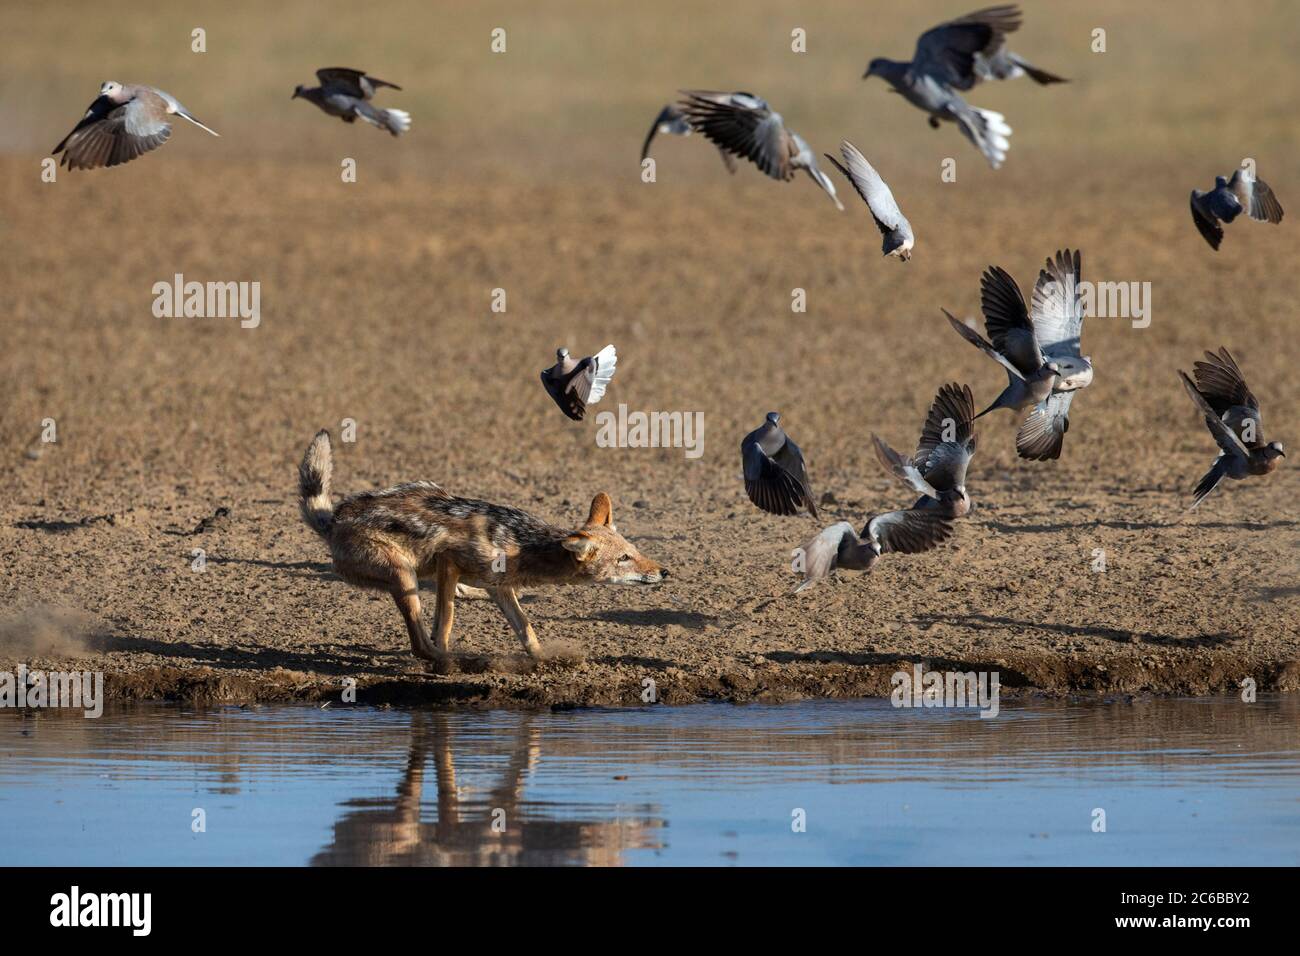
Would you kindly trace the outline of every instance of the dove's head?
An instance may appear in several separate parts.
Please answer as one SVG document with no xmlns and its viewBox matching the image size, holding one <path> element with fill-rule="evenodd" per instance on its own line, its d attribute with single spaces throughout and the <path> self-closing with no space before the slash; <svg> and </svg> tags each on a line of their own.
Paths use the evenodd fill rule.
<svg viewBox="0 0 1300 956">
<path fill-rule="evenodd" d="M 1059 370 L 1057 374 L 1060 380 L 1055 388 L 1059 391 L 1067 391 L 1087 387 L 1093 380 L 1093 370 L 1089 356 L 1081 358 L 1071 356 L 1058 358 L 1053 360 Z"/>
<path fill-rule="evenodd" d="M 302 96 L 306 88 L 300 84 L 295 87 L 294 93 L 291 98 L 292 99 Z"/>
<path fill-rule="evenodd" d="M 557 349 L 556 354 L 558 360 L 562 361 L 568 358 L 570 353 L 566 346 Z"/>
<path fill-rule="evenodd" d="M 1280 457 L 1284 458 L 1285 456 L 1283 445 L 1280 441 L 1272 441 L 1266 447 L 1264 451 L 1265 460 L 1272 460 Z"/>
<path fill-rule="evenodd" d="M 888 257 L 895 257 L 902 261 L 908 261 L 911 257 L 914 241 L 912 237 L 904 237 L 896 230 L 885 237 L 884 255 Z"/>
<path fill-rule="evenodd" d="M 957 485 L 951 489 L 939 491 L 939 501 L 949 516 L 954 517 L 961 517 L 969 513 L 972 508 L 971 500 L 964 485 Z"/>
<path fill-rule="evenodd" d="M 100 92 L 100 96 L 107 97 L 116 101 L 120 101 L 123 91 L 122 84 L 116 81 L 106 81 L 101 84 Z"/>
<path fill-rule="evenodd" d="M 971 499 L 964 485 L 959 485 L 956 489 L 960 496 L 954 510 L 954 517 L 960 517 L 969 513 L 973 507 Z"/>
<path fill-rule="evenodd" d="M 879 57 L 872 60 L 863 76 L 863 80 L 875 75 L 887 81 L 894 92 L 899 92 L 898 85 L 903 82 L 905 74 L 910 67 L 910 63 L 894 61 L 883 57 Z"/>
<path fill-rule="evenodd" d="M 769 412 L 766 416 L 766 422 L 774 426 L 779 426 L 781 419 L 779 412 Z"/>
</svg>

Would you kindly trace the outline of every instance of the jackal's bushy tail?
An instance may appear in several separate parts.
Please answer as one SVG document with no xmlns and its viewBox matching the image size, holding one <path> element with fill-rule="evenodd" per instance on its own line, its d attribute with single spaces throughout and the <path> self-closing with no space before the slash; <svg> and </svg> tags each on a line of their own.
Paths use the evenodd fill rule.
<svg viewBox="0 0 1300 956">
<path fill-rule="evenodd" d="M 299 468 L 299 501 L 301 514 L 306 524 L 323 537 L 328 537 L 333 521 L 333 507 L 330 494 L 330 484 L 332 472 L 332 456 L 329 430 L 321 429 L 314 438 L 305 453 Z"/>
</svg>

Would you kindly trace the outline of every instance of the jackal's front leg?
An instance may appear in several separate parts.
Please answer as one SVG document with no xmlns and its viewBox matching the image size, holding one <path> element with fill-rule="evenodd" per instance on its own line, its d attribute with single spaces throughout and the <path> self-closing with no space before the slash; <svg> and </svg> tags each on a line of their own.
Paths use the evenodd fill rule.
<svg viewBox="0 0 1300 956">
<path fill-rule="evenodd" d="M 526 652 L 533 658 L 541 658 L 542 648 L 532 627 L 519 604 L 517 596 L 513 588 L 509 586 L 503 585 L 487 589 L 521 642 Z"/>
<path fill-rule="evenodd" d="M 437 597 L 434 630 L 434 642 L 439 653 L 448 654 L 450 650 L 450 638 L 454 615 L 454 602 L 459 571 L 449 558 L 439 557 L 437 564 Z"/>
</svg>

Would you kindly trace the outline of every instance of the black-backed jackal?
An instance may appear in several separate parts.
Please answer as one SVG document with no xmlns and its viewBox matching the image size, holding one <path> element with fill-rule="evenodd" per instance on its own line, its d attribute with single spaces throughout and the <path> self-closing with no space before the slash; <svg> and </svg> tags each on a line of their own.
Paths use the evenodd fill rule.
<svg viewBox="0 0 1300 956">
<path fill-rule="evenodd" d="M 406 624 L 414 655 L 429 661 L 449 653 L 455 596 L 464 585 L 482 587 L 497 604 L 530 656 L 541 656 L 541 646 L 517 599 L 517 587 L 574 584 L 657 584 L 667 576 L 667 570 L 643 556 L 613 527 L 610 498 L 603 492 L 594 496 L 586 523 L 574 531 L 552 526 L 522 511 L 473 499 L 451 496 L 434 482 L 418 481 L 346 497 L 335 507 L 331 500 L 332 454 L 328 430 L 321 430 L 310 444 L 299 468 L 300 508 L 304 521 L 329 544 L 335 571 L 351 585 L 390 592 Z M 422 622 L 417 580 L 435 580 L 437 593 L 432 642 Z"/>
</svg>

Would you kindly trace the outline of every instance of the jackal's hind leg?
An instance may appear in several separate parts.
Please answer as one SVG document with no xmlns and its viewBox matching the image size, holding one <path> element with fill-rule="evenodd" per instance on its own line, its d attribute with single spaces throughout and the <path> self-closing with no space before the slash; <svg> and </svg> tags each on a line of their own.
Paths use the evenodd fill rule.
<svg viewBox="0 0 1300 956">
<path fill-rule="evenodd" d="M 416 578 L 412 575 L 402 575 L 390 592 L 406 624 L 413 654 L 421 660 L 435 660 L 434 648 L 424 627 L 421 617 L 421 607 Z"/>
<path fill-rule="evenodd" d="M 526 652 L 533 658 L 541 658 L 542 648 L 532 627 L 519 604 L 516 593 L 512 587 L 503 585 L 487 589 L 517 635 Z"/>
<path fill-rule="evenodd" d="M 465 599 L 488 599 L 490 596 L 487 590 L 461 583 L 457 583 L 455 591 L 455 597 Z"/>
<path fill-rule="evenodd" d="M 450 652 L 450 638 L 454 616 L 454 600 L 456 595 L 459 572 L 455 565 L 447 558 L 439 557 L 437 564 L 437 598 L 433 637 L 438 652 L 444 655 Z"/>
</svg>

